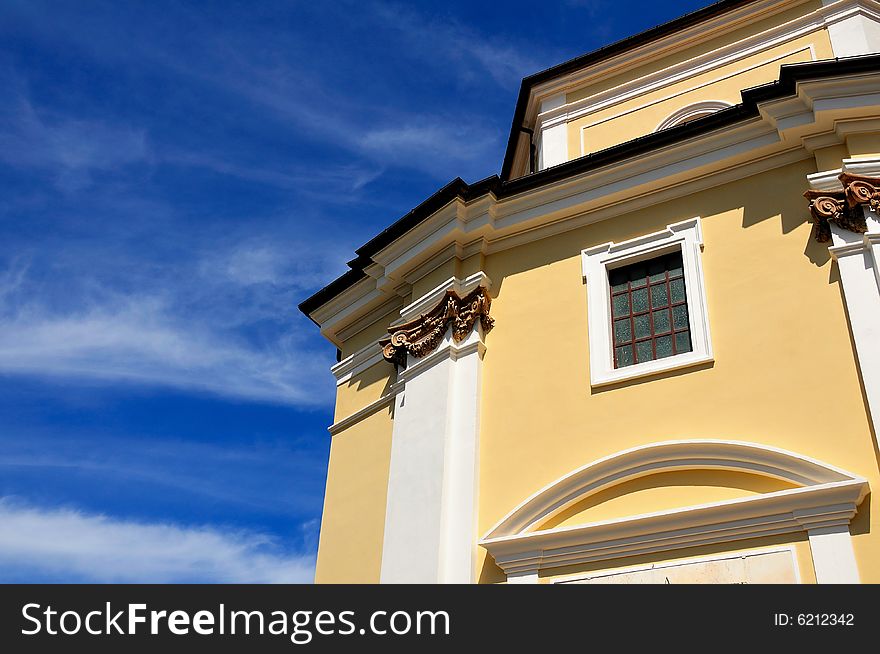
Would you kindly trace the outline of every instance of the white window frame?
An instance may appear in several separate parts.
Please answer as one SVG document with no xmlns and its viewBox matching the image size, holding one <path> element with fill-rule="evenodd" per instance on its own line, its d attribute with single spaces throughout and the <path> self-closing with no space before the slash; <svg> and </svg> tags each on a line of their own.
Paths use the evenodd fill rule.
<svg viewBox="0 0 880 654">
<path fill-rule="evenodd" d="M 703 242 L 700 216 L 669 225 L 664 230 L 619 243 L 610 242 L 581 251 L 583 275 L 587 288 L 588 324 L 591 386 L 600 386 L 706 363 L 714 360 L 710 334 L 705 288 L 701 261 Z M 613 340 L 608 272 L 617 268 L 679 250 L 682 256 L 692 347 L 692 351 L 616 369 L 613 362 Z"/>
</svg>

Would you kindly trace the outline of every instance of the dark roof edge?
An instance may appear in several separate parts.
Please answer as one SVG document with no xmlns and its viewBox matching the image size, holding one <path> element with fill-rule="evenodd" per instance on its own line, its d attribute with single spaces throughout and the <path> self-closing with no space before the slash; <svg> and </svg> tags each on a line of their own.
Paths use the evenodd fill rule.
<svg viewBox="0 0 880 654">
<path fill-rule="evenodd" d="M 526 77 L 522 81 L 515 108 L 511 128 L 500 175 L 501 179 L 505 181 L 509 180 L 520 132 L 524 120 L 531 88 L 539 84 L 583 68 L 645 44 L 727 12 L 758 0 L 722 0 L 636 34 Z"/>
<path fill-rule="evenodd" d="M 880 55 L 865 55 L 855 57 L 782 65 L 779 80 L 764 85 L 743 90 L 741 103 L 701 118 L 620 144 L 514 180 L 502 181 L 495 175 L 470 185 L 458 178 L 449 183 L 356 251 L 358 257 L 349 263 L 350 270 L 299 304 L 299 309 L 307 315 L 366 276 L 364 270 L 372 261 L 372 256 L 454 199 L 470 202 L 492 192 L 498 200 L 644 153 L 669 144 L 716 130 L 758 115 L 758 103 L 795 94 L 797 82 L 808 79 L 817 79 L 834 75 L 880 71 Z"/>
</svg>

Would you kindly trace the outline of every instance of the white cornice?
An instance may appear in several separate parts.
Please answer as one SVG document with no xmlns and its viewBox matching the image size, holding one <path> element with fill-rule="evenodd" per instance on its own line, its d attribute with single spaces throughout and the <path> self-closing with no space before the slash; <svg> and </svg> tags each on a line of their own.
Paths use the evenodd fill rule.
<svg viewBox="0 0 880 654">
<path fill-rule="evenodd" d="M 447 291 L 452 290 L 462 297 L 481 286 L 491 291 L 491 280 L 483 271 L 479 271 L 463 279 L 451 277 L 408 305 L 401 309 L 400 314 L 402 321 L 409 321 L 434 308 L 443 298 Z"/>
<path fill-rule="evenodd" d="M 558 567 L 636 555 L 654 554 L 681 548 L 798 532 L 849 524 L 868 489 L 867 480 L 854 480 L 783 491 L 734 500 L 572 527 L 533 532 L 524 535 L 480 541 L 506 574 L 534 572 Z"/>
<path fill-rule="evenodd" d="M 527 574 L 554 567 L 774 534 L 782 534 L 848 524 L 869 490 L 866 479 L 825 463 L 777 448 L 739 441 L 695 440 L 652 443 L 611 455 L 571 472 L 530 496 L 492 527 L 480 542 L 507 574 Z M 592 495 L 635 479 L 664 472 L 685 470 L 731 470 L 780 479 L 799 487 L 761 495 L 567 527 L 540 529 L 550 518 Z"/>
<path fill-rule="evenodd" d="M 384 303 L 373 308 L 369 313 L 365 314 L 360 318 L 351 322 L 337 332 L 338 338 L 342 341 L 346 341 L 356 335 L 367 329 L 385 316 L 399 309 L 404 303 L 403 298 L 395 294 Z M 385 324 L 381 326 L 383 331 L 389 325 Z M 387 298 L 387 294 L 382 296 Z"/>
<path fill-rule="evenodd" d="M 811 16 L 799 20 L 796 26 L 785 25 L 775 29 L 772 37 L 762 33 L 765 39 L 744 47 L 741 41 L 728 47 L 734 49 L 731 54 L 719 58 L 717 51 L 646 77 L 642 77 L 613 89 L 566 104 L 549 112 L 538 114 L 535 118 L 536 130 L 551 126 L 560 122 L 568 122 L 641 96 L 743 59 L 810 33 L 822 26 L 821 19 Z M 792 51 L 786 51 L 768 60 L 763 60 L 745 69 L 734 71 L 705 82 L 697 88 L 718 82 L 809 48 L 804 46 Z M 692 88 L 656 99 L 653 104 L 690 92 Z M 791 28 L 780 33 L 775 31 L 786 27 Z M 811 50 L 811 60 L 815 58 Z"/>
<path fill-rule="evenodd" d="M 383 273 L 379 281 L 368 276 L 315 310 L 311 315 L 322 327 L 322 333 L 339 346 L 339 331 L 388 301 L 399 288 L 407 288 L 413 269 L 430 270 L 433 257 L 448 257 L 450 247 L 459 245 L 490 254 L 686 195 L 808 158 L 818 137 L 827 140 L 828 135 L 860 130 L 880 113 L 880 79 L 876 74 L 842 76 L 798 83 L 796 96 L 762 103 L 758 117 L 662 147 L 657 150 L 498 200 L 493 194 L 470 203 L 454 200 L 373 256 Z"/>
<path fill-rule="evenodd" d="M 619 72 L 619 66 L 608 69 L 616 57 L 537 86 L 532 91 L 524 122 L 534 130 L 536 143 L 540 144 L 542 131 L 648 94 L 676 83 L 731 64 L 855 17 L 862 17 L 880 24 L 880 13 L 875 2 L 868 0 L 840 0 L 822 6 L 811 12 L 746 38 L 570 103 L 561 102 L 547 103 L 546 98 L 559 98 L 570 92 Z M 741 28 L 747 23 L 762 19 L 801 3 L 797 2 L 781 3 L 749 5 L 754 15 L 746 16 L 746 22 L 738 22 L 735 13 L 717 18 L 725 28 L 711 36 Z M 810 60 L 816 60 L 814 45 L 810 44 L 753 64 L 747 68 L 704 82 L 703 86 L 806 49 L 810 49 Z M 698 41 L 690 41 L 681 33 L 667 37 L 675 45 L 670 52 L 683 50 L 708 37 L 712 26 L 706 22 L 707 31 L 698 35 Z M 638 58 L 638 49 L 618 55 L 628 68 L 645 62 Z M 693 90 L 689 88 L 628 110 L 629 113 Z M 650 43 L 642 57 L 646 60 L 662 56 Z M 581 142 L 581 156 L 589 151 Z"/>
<path fill-rule="evenodd" d="M 571 92 L 617 73 L 683 50 L 782 12 L 800 4 L 804 4 L 803 0 L 784 1 L 771 0 L 744 7 L 601 62 L 536 86 L 532 90 L 526 115 L 526 124 L 533 126 L 538 122 L 545 124 L 561 116 L 573 118 L 605 108 L 694 76 L 733 63 L 856 15 L 861 15 L 880 20 L 876 5 L 866 0 L 845 0 L 825 5 L 785 23 L 774 26 L 764 31 L 574 102 L 566 104 L 555 104 L 551 109 L 538 113 L 544 99 Z"/>
<path fill-rule="evenodd" d="M 880 177 L 880 157 L 865 157 L 863 158 L 851 158 L 843 159 L 841 168 L 809 174 L 807 178 L 811 189 L 826 191 L 843 191 L 839 175 L 843 173 L 876 177 Z"/>
<path fill-rule="evenodd" d="M 526 124 L 535 125 L 537 111 L 543 99 L 561 93 L 567 93 L 618 73 L 689 48 L 764 19 L 803 3 L 803 0 L 769 0 L 740 8 L 590 66 L 536 86 L 532 90 L 526 115 Z M 823 8 L 761 33 L 722 47 L 596 94 L 575 103 L 557 107 L 553 110 L 559 114 L 591 107 L 590 111 L 614 104 L 675 82 L 736 61 L 819 28 L 823 23 L 822 12 L 828 13 L 830 8 Z M 554 116 L 553 112 L 545 112 L 539 117 L 543 121 Z"/>
<path fill-rule="evenodd" d="M 393 403 L 394 399 L 403 389 L 401 385 L 393 384 L 389 392 L 350 415 L 337 421 L 328 428 L 329 433 L 333 436 L 358 423 L 368 416 Z"/>
<path fill-rule="evenodd" d="M 377 340 L 332 366 L 331 371 L 336 379 L 337 386 L 347 383 L 352 377 L 381 362 L 384 361 L 382 349 Z"/>
</svg>

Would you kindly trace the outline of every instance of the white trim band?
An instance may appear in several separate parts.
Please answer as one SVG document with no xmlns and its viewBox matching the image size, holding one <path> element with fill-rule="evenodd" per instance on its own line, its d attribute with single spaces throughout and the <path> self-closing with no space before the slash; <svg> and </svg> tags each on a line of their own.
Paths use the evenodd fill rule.
<svg viewBox="0 0 880 654">
<path fill-rule="evenodd" d="M 628 450 L 589 464 L 552 483 L 516 507 L 479 541 L 508 575 L 534 575 L 546 569 L 635 555 L 656 554 L 681 548 L 806 531 L 810 537 L 844 532 L 870 488 L 866 479 L 821 462 L 777 448 L 738 441 L 695 440 L 657 443 Z M 667 471 L 711 469 L 739 470 L 796 483 L 801 487 L 736 499 L 567 527 L 534 530 L 553 516 L 591 495 L 635 478 Z M 818 576 L 852 579 L 846 552 L 838 538 L 834 541 L 833 556 L 815 555 Z"/>
</svg>

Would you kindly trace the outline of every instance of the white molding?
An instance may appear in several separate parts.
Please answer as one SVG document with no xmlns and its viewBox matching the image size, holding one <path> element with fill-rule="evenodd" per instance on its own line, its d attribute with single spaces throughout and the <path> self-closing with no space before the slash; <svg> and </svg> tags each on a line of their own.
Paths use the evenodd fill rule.
<svg viewBox="0 0 880 654">
<path fill-rule="evenodd" d="M 542 104 L 546 93 L 569 93 L 617 72 L 623 67 L 630 68 L 637 65 L 634 55 L 642 49 L 644 59 L 657 58 L 659 43 L 655 42 L 629 53 L 624 53 L 618 57 L 622 61 L 609 60 L 547 82 L 533 90 L 526 123 L 537 125 L 541 122 L 554 121 L 561 115 L 567 115 L 571 119 L 614 105 L 675 83 L 733 63 L 815 32 L 856 14 L 874 18 L 879 15 L 870 9 L 869 3 L 856 0 L 841 0 L 749 37 L 660 70 L 568 104 L 551 106 L 549 110 Z M 688 41 L 682 32 L 665 39 L 675 44 L 671 51 L 682 50 L 695 44 L 694 40 Z M 760 5 L 752 5 L 748 23 L 766 17 Z M 781 3 L 766 2 L 765 9 L 778 9 Z M 731 27 L 739 28 L 743 25 L 731 23 Z M 708 25 L 702 25 L 706 33 Z"/>
<path fill-rule="evenodd" d="M 842 161 L 842 172 L 853 174 L 880 177 L 880 157 L 863 157 L 861 158 L 847 158 Z"/>
<path fill-rule="evenodd" d="M 552 111 L 566 104 L 566 93 L 558 93 L 558 94 L 544 98 L 540 104 L 540 111 L 543 113 Z"/>
<path fill-rule="evenodd" d="M 380 278 L 364 278 L 311 313 L 311 317 L 321 325 L 324 336 L 339 346 L 338 331 L 379 307 L 397 292 L 410 272 L 446 251 L 451 243 L 473 246 L 487 255 L 555 235 L 756 174 L 811 158 L 811 147 L 819 136 L 860 130 L 874 120 L 880 107 L 880 80 L 878 76 L 858 74 L 798 83 L 797 96 L 761 104 L 759 117 L 680 142 L 500 200 L 491 193 L 470 203 L 454 200 L 372 257 L 382 271 Z"/>
<path fill-rule="evenodd" d="M 461 280 L 454 276 L 446 280 L 400 310 L 401 321 L 405 322 L 414 319 L 432 309 L 441 301 L 448 290 L 453 290 L 461 297 L 481 286 L 491 291 L 491 279 L 481 270 Z"/>
<path fill-rule="evenodd" d="M 880 52 L 880 14 L 872 10 L 867 3 L 858 3 L 854 6 L 848 7 L 828 17 L 825 22 L 832 48 L 835 57 L 848 57 L 875 53 Z M 840 2 L 831 4 L 832 8 L 850 3 Z"/>
<path fill-rule="evenodd" d="M 369 312 L 356 319 L 337 332 L 338 337 L 342 342 L 346 341 L 374 325 L 377 322 L 403 306 L 403 296 L 397 295 L 390 297 L 386 296 L 386 301 L 380 305 L 375 307 Z"/>
<path fill-rule="evenodd" d="M 586 131 L 600 124 L 625 116 L 671 99 L 687 95 L 695 91 L 737 76 L 750 71 L 789 57 L 805 50 L 809 52 L 811 62 L 816 60 L 815 51 L 813 45 L 809 44 L 756 63 L 749 67 L 731 72 L 709 80 L 695 86 L 675 92 L 600 119 L 580 127 L 580 156 L 587 154 L 585 137 Z M 574 110 L 561 116 L 559 120 L 570 122 L 595 112 L 606 107 L 602 106 L 597 108 L 589 107 Z M 632 97 L 640 97 L 639 93 Z"/>
<path fill-rule="evenodd" d="M 611 76 L 624 69 L 630 69 L 654 59 L 680 51 L 762 19 L 798 4 L 802 4 L 801 0 L 765 0 L 701 23 L 580 70 L 548 81 L 532 89 L 527 119 L 533 116 L 542 99 L 548 94 L 569 92 Z M 650 85 L 661 86 L 695 75 L 717 66 L 734 62 L 743 57 L 787 41 L 822 26 L 814 12 L 746 39 L 730 44 L 631 82 L 592 96 L 608 100 L 637 95 Z"/>
<path fill-rule="evenodd" d="M 700 175 L 686 181 L 670 181 L 665 187 L 655 186 L 639 175 L 629 178 L 636 184 L 643 183 L 644 193 L 619 200 L 616 193 L 623 188 L 623 183 L 615 179 L 603 187 L 594 187 L 592 178 L 582 179 L 582 193 L 576 196 L 566 196 L 561 199 L 548 199 L 548 206 L 554 207 L 554 214 L 527 229 L 513 230 L 489 240 L 486 250 L 488 255 L 564 233 L 592 224 L 651 207 L 657 204 L 684 197 L 740 179 L 812 158 L 810 154 L 799 148 L 793 148 L 771 156 L 756 156 L 753 160 L 743 163 L 731 162 L 728 168 L 705 175 Z M 572 209 L 568 214 L 559 209 L 559 204 L 568 203 L 575 205 L 581 201 L 586 207 L 579 211 Z M 604 190 L 608 192 L 607 201 L 603 203 L 596 199 Z M 537 209 L 533 210 L 529 207 L 522 210 L 522 214 L 539 215 Z"/>
<path fill-rule="evenodd" d="M 402 391 L 402 386 L 395 384 L 388 393 L 375 400 L 364 407 L 348 416 L 337 421 L 332 425 L 327 428 L 332 437 L 333 436 L 347 429 L 353 425 L 358 423 L 368 416 L 391 404 L 398 393 Z"/>
<path fill-rule="evenodd" d="M 654 131 L 658 131 L 672 127 L 699 116 L 711 114 L 733 106 L 731 103 L 721 100 L 707 100 L 688 105 L 673 112 L 658 124 Z"/>
<path fill-rule="evenodd" d="M 539 584 L 539 577 L 537 572 L 530 571 L 525 573 L 513 573 L 507 576 L 507 584 Z"/>
<path fill-rule="evenodd" d="M 537 170 L 543 170 L 567 162 L 569 158 L 567 125 L 563 122 L 555 125 L 543 127 L 535 130 L 535 140 L 537 155 Z"/>
<path fill-rule="evenodd" d="M 802 584 L 802 579 L 795 549 L 793 545 L 786 546 L 743 550 L 734 552 L 671 560 L 658 563 L 652 563 L 609 569 L 587 574 L 582 573 L 563 577 L 554 580 L 553 584 L 564 584 L 573 583 L 636 572 L 651 570 L 659 570 L 671 567 L 741 558 L 746 558 L 768 554 L 783 553 L 789 553 L 796 584 Z"/>
<path fill-rule="evenodd" d="M 381 347 L 377 341 L 366 346 L 332 366 L 330 370 L 336 379 L 336 385 L 339 386 L 350 381 L 352 377 L 361 373 L 372 366 L 384 361 Z"/>
<path fill-rule="evenodd" d="M 647 75 L 567 104 L 554 103 L 544 106 L 545 93 L 553 93 L 556 99 L 562 91 L 569 93 L 619 71 L 621 65 L 613 63 L 619 58 L 629 67 L 636 65 L 637 54 L 642 48 L 545 83 L 532 90 L 525 122 L 534 129 L 536 136 L 549 127 L 571 121 L 682 81 L 725 66 L 824 29 L 831 39 L 834 56 L 841 57 L 880 52 L 880 16 L 875 3 L 868 0 L 839 0 L 762 32 Z M 580 131 L 580 156 L 587 152 L 584 140 L 584 130 L 597 124 L 669 99 L 808 49 L 811 60 L 816 61 L 815 43 L 809 44 L 725 75 L 582 127 Z M 685 38 L 685 30 L 670 41 L 673 45 L 671 52 L 695 45 L 695 41 Z M 752 6 L 753 20 L 768 16 L 768 9 L 782 10 L 781 6 L 768 6 Z M 651 44 L 644 55 L 657 57 L 662 44 L 669 38 Z M 743 22 L 730 21 L 729 26 L 743 27 Z M 707 39 L 711 28 L 708 22 L 704 27 Z"/>
<path fill-rule="evenodd" d="M 519 504 L 487 532 L 485 538 L 528 532 L 588 496 L 624 482 L 650 475 L 685 469 L 708 469 L 729 470 L 763 475 L 801 486 L 811 486 L 855 479 L 852 474 L 823 462 L 771 446 L 732 440 L 701 439 L 697 440 L 677 440 L 646 444 L 609 455 L 576 469 L 547 485 Z"/>
<path fill-rule="evenodd" d="M 601 459 L 561 478 L 527 499 L 492 528 L 480 541 L 506 574 L 528 574 L 562 566 L 619 558 L 625 556 L 658 554 L 681 548 L 848 525 L 870 488 L 866 479 L 821 462 L 777 448 L 747 442 L 703 440 L 657 443 L 635 448 Z M 580 525 L 542 530 L 531 530 L 568 507 L 600 491 L 640 477 L 668 470 L 737 470 L 790 481 L 800 487 L 760 495 Z"/>
<path fill-rule="evenodd" d="M 605 385 L 705 363 L 712 361 L 713 357 L 706 297 L 701 260 L 703 241 L 700 221 L 698 217 L 669 225 L 665 230 L 619 243 L 612 242 L 582 250 L 582 271 L 587 288 L 590 377 L 592 386 Z M 607 271 L 630 263 L 680 249 L 682 255 L 692 348 L 690 352 L 620 368 L 613 368 L 613 333 Z"/>
<path fill-rule="evenodd" d="M 799 510 L 821 510 L 829 526 L 849 524 L 867 490 L 867 481 L 849 481 L 815 487 L 790 490 L 736 500 L 696 506 L 685 509 L 647 514 L 620 520 L 612 520 L 480 541 L 506 573 L 539 570 L 637 555 L 654 555 L 676 549 L 736 541 L 766 536 L 804 532 L 807 528 L 800 519 Z"/>
<path fill-rule="evenodd" d="M 856 584 L 861 583 L 850 533 L 846 525 L 835 525 L 827 527 L 820 527 L 808 530 L 811 553 L 818 584 L 837 583 Z"/>
<path fill-rule="evenodd" d="M 843 158 L 841 168 L 824 171 L 806 175 L 811 189 L 826 191 L 838 191 L 843 190 L 838 176 L 843 172 L 851 174 L 880 177 L 880 157 L 866 157 L 862 158 Z"/>
</svg>

